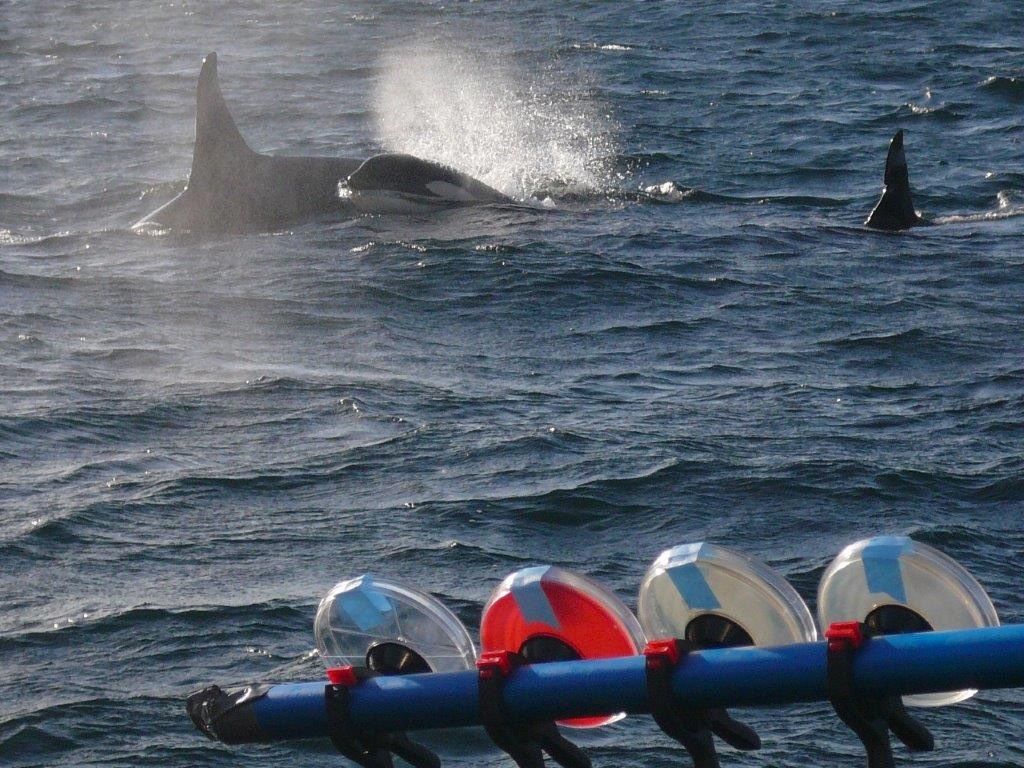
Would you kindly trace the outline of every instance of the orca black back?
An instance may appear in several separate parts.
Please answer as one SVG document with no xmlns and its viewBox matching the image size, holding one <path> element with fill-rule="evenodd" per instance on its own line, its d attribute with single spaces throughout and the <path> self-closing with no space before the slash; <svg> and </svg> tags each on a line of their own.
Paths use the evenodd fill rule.
<svg viewBox="0 0 1024 768">
<path fill-rule="evenodd" d="M 136 227 L 149 225 L 201 233 L 220 232 L 271 231 L 309 216 L 343 209 L 338 194 L 338 184 L 357 168 L 362 161 L 342 158 L 277 156 L 261 154 L 251 149 L 244 140 L 223 97 L 219 84 L 216 53 L 211 52 L 204 59 L 196 91 L 196 134 L 192 164 L 187 187 L 181 194 L 139 222 Z"/>
</svg>

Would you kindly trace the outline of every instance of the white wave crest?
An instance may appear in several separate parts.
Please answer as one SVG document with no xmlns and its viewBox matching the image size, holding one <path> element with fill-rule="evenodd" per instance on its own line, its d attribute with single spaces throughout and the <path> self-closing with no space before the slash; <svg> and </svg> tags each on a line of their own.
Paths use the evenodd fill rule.
<svg viewBox="0 0 1024 768">
<path fill-rule="evenodd" d="M 1024 216 L 1024 203 L 1016 202 L 1011 193 L 1005 190 L 997 193 L 997 209 L 990 211 L 972 214 L 955 214 L 937 217 L 933 221 L 937 224 L 964 223 L 982 222 L 1006 219 L 1020 216 Z"/>
<path fill-rule="evenodd" d="M 696 191 L 691 188 L 681 186 L 672 181 L 667 181 L 660 184 L 651 185 L 643 188 L 643 192 L 650 197 L 675 202 L 682 201 L 687 199 L 693 197 Z"/>
</svg>

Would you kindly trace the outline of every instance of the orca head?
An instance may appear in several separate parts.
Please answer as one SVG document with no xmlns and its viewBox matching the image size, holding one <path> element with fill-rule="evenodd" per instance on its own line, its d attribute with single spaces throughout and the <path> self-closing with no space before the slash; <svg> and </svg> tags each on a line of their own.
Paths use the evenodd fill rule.
<svg viewBox="0 0 1024 768">
<path fill-rule="evenodd" d="M 356 207 L 362 210 L 375 212 L 392 211 L 415 211 L 442 206 L 509 202 L 510 198 L 477 180 L 450 167 L 407 154 L 385 153 L 368 158 L 348 177 L 345 183 L 351 200 Z"/>
<path fill-rule="evenodd" d="M 924 220 L 915 212 L 909 181 L 909 173 L 904 148 L 904 139 L 903 130 L 899 129 L 891 140 L 886 160 L 884 175 L 884 189 L 881 197 L 865 222 L 866 226 L 882 230 L 897 231 L 922 224 Z"/>
</svg>

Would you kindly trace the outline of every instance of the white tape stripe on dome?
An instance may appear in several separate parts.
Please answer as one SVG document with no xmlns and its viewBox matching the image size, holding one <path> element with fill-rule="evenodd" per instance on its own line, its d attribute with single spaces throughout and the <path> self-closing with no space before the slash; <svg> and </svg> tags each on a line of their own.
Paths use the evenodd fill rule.
<svg viewBox="0 0 1024 768">
<path fill-rule="evenodd" d="M 692 609 L 705 610 L 713 610 L 721 608 L 721 604 L 702 573 L 696 563 L 686 563 L 666 570 L 666 572 L 673 584 L 685 603 Z"/>
<path fill-rule="evenodd" d="M 392 606 L 389 600 L 375 589 L 371 580 L 366 577 L 357 590 L 346 592 L 338 596 L 338 602 L 343 612 L 351 618 L 362 631 L 367 631 L 384 623 L 386 617 L 392 610 Z"/>
<path fill-rule="evenodd" d="M 862 559 L 867 588 L 870 593 L 885 593 L 902 604 L 908 601 L 900 564 L 900 556 L 908 550 L 909 541 L 906 537 L 896 536 L 884 536 L 875 538 L 862 552 Z"/>
<path fill-rule="evenodd" d="M 552 605 L 542 587 L 542 579 L 549 569 L 548 565 L 523 569 L 516 574 L 510 586 L 510 591 L 526 623 L 538 622 L 546 624 L 556 630 L 561 629 L 560 623 L 554 613 Z"/>
</svg>

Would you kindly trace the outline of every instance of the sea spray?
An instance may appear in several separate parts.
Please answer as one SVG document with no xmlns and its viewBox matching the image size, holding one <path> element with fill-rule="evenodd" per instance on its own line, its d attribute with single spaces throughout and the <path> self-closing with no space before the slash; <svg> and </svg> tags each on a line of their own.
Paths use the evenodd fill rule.
<svg viewBox="0 0 1024 768">
<path fill-rule="evenodd" d="M 580 81 L 545 70 L 518 68 L 510 62 L 448 47 L 422 44 L 386 50 L 382 55 L 380 73 L 372 105 L 380 141 L 386 151 L 405 152 L 449 165 L 473 176 L 517 199 L 565 194 L 599 195 L 611 187 L 617 145 L 615 124 L 592 90 Z"/>
</svg>

